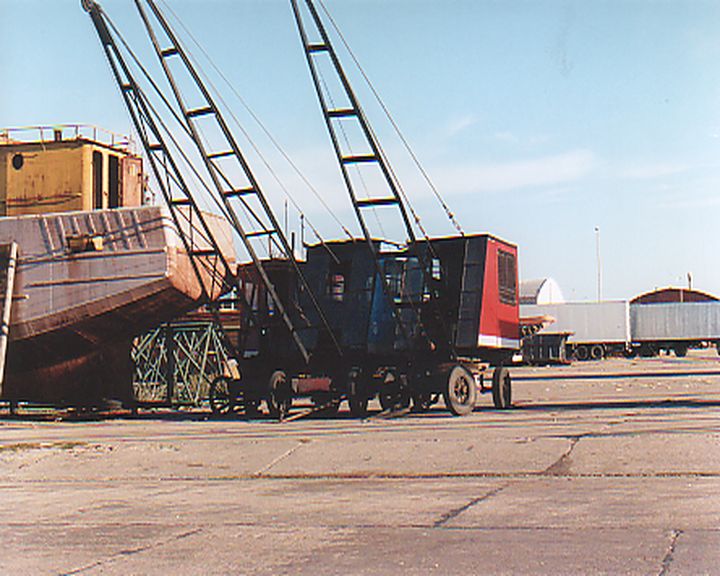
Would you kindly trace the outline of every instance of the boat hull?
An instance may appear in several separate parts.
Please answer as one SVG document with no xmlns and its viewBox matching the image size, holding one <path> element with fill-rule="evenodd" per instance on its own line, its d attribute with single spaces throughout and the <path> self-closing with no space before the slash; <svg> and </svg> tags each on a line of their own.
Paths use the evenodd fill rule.
<svg viewBox="0 0 720 576">
<path fill-rule="evenodd" d="M 7 365 L 1 399 L 51 404 L 93 405 L 109 399 L 126 402 L 132 399 L 132 368 L 129 352 L 133 338 L 147 330 L 197 307 L 203 293 L 201 279 L 209 286 L 210 276 L 198 278 L 175 227 L 167 212 L 158 206 L 0 219 L 0 242 L 16 241 L 20 250 L 11 317 Z M 228 260 L 234 261 L 230 232 L 221 220 L 209 217 Z M 72 248 L 70 238 L 102 238 L 88 250 Z"/>
</svg>

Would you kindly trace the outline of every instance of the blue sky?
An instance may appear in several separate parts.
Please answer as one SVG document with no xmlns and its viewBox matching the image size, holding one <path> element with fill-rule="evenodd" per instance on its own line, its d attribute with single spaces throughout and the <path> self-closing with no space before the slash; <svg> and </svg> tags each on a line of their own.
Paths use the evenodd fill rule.
<svg viewBox="0 0 720 576">
<path fill-rule="evenodd" d="M 596 295 L 595 226 L 600 230 L 604 298 L 627 298 L 655 287 L 686 284 L 689 271 L 696 288 L 720 294 L 719 238 L 720 215 L 720 1 L 640 1 L 326 0 L 327 6 L 423 164 L 467 232 L 491 232 L 519 244 L 522 278 L 553 276 L 570 300 L 593 299 Z M 166 0 L 342 220 L 352 225 L 353 219 L 312 88 L 288 0 Z M 0 0 L 0 127 L 75 122 L 96 124 L 127 134 L 130 124 L 90 21 L 76 0 Z M 451 227 L 353 68 L 347 67 L 370 119 L 430 234 L 451 234 Z M 338 229 L 225 86 L 219 88 L 270 163 L 326 238 L 340 236 Z M 131 0 L 106 0 L 101 4 L 131 38 L 139 38 Z M 282 197 L 262 163 L 250 152 L 249 157 L 278 212 L 282 211 Z"/>
</svg>

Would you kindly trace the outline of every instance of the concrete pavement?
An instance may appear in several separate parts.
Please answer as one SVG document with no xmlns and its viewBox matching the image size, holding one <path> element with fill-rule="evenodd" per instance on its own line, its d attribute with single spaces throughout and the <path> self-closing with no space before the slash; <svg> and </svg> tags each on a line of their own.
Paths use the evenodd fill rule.
<svg viewBox="0 0 720 576">
<path fill-rule="evenodd" d="M 442 409 L 398 419 L 359 422 L 344 416 L 279 424 L 267 421 L 211 420 L 195 413 L 183 417 L 147 414 L 138 419 L 84 421 L 0 420 L 0 503 L 2 507 L 0 573 L 5 574 L 419 574 L 720 574 L 720 376 L 712 374 L 718 359 L 690 356 L 685 364 L 673 363 L 668 376 L 643 377 L 642 361 L 613 360 L 593 367 L 606 374 L 623 373 L 621 378 L 588 379 L 589 365 L 562 369 L 562 379 L 517 380 L 514 390 L 516 410 L 494 411 L 487 396 L 469 418 L 454 418 Z M 521 369 L 514 374 L 531 378 L 552 370 Z M 707 373 L 684 377 L 695 369 Z"/>
</svg>

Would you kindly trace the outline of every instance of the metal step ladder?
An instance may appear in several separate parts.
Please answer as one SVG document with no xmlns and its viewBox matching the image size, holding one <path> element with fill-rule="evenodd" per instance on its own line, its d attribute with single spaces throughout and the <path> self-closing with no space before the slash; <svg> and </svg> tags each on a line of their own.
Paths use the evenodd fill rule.
<svg viewBox="0 0 720 576">
<path fill-rule="evenodd" d="M 303 0 L 311 17 L 311 25 L 306 27 L 298 0 L 292 0 L 292 6 L 315 88 L 338 162 L 360 226 L 377 258 L 379 250 L 377 238 L 370 230 L 365 213 L 380 207 L 393 207 L 399 215 L 407 235 L 406 244 L 413 245 L 417 240 L 396 181 L 364 114 L 313 2 Z M 358 193 L 359 178 L 352 176 L 351 168 L 365 166 L 380 173 L 382 185 L 362 199 Z M 337 79 L 335 99 L 330 92 L 329 82 L 321 76 L 321 67 L 327 66 L 328 61 Z M 352 143 L 347 139 L 345 127 L 360 135 L 356 144 L 363 148 L 360 152 L 352 150 Z"/>
<path fill-rule="evenodd" d="M 0 331 L 0 398 L 3 394 L 3 387 L 8 346 L 12 304 L 15 280 L 15 272 L 17 264 L 18 246 L 15 242 L 0 245 L 0 295 L 2 298 L 1 302 Z"/>
</svg>

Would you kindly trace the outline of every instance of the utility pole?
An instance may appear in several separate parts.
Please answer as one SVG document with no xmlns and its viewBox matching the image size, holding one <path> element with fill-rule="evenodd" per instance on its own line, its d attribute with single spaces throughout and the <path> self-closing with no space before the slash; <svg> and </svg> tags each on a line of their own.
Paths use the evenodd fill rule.
<svg viewBox="0 0 720 576">
<path fill-rule="evenodd" d="M 594 231 L 595 231 L 596 249 L 596 256 L 597 278 L 597 300 L 599 303 L 602 299 L 602 270 L 600 250 L 600 230 L 599 226 L 595 226 Z"/>
</svg>

